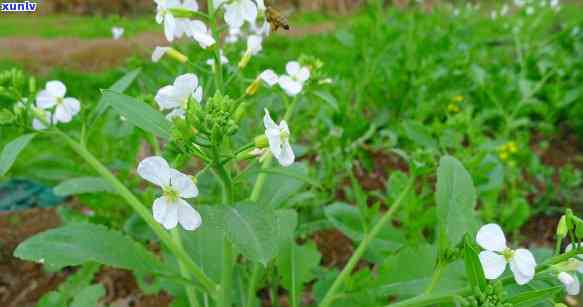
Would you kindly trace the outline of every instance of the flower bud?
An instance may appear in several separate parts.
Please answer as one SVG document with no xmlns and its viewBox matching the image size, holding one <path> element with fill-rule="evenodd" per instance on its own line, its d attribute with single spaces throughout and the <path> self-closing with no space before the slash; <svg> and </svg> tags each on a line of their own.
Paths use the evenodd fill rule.
<svg viewBox="0 0 583 307">
<path fill-rule="evenodd" d="M 254 142 L 256 147 L 260 149 L 265 148 L 269 145 L 267 137 L 265 134 L 263 134 L 256 137 L 255 136 Z"/>
<path fill-rule="evenodd" d="M 184 63 L 188 61 L 188 60 L 187 56 L 186 56 L 175 49 L 174 48 L 170 48 L 165 52 L 169 55 L 168 56 L 178 61 L 179 62 Z"/>
<path fill-rule="evenodd" d="M 241 70 L 245 68 L 249 62 L 251 58 L 251 54 L 249 52 L 245 52 L 244 56 L 243 56 L 238 64 L 239 69 L 241 69 Z"/>
<path fill-rule="evenodd" d="M 258 78 L 259 79 L 255 79 L 247 88 L 245 92 L 246 95 L 248 96 L 252 96 L 256 93 L 259 88 L 261 84 L 261 80 Z"/>
<path fill-rule="evenodd" d="M 556 232 L 556 236 L 561 239 L 565 238 L 566 237 L 568 232 L 567 219 L 565 215 L 563 215 L 560 220 L 558 224 Z"/>
</svg>

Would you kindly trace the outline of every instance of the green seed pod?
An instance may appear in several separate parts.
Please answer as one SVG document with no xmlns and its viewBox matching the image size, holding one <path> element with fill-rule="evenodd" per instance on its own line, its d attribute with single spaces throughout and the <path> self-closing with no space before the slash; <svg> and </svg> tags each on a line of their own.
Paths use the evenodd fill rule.
<svg viewBox="0 0 583 307">
<path fill-rule="evenodd" d="M 557 238 L 558 238 L 562 239 L 566 237 L 568 233 L 567 218 L 565 215 L 563 215 L 560 220 L 557 227 L 556 234 Z"/>
</svg>

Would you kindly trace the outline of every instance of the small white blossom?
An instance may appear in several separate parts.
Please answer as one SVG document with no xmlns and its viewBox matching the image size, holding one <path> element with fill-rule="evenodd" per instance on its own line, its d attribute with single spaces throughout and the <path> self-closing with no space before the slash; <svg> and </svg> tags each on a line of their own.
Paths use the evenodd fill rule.
<svg viewBox="0 0 583 307">
<path fill-rule="evenodd" d="M 310 74 L 309 69 L 305 67 L 301 67 L 299 63 L 295 61 L 291 61 L 286 66 L 286 70 L 288 75 L 282 75 L 279 79 L 279 84 L 289 96 L 295 96 L 301 92 L 303 88 L 305 81 L 309 80 Z"/>
<path fill-rule="evenodd" d="M 112 35 L 114 40 L 118 40 L 121 39 L 125 31 L 124 28 L 120 27 L 114 27 L 110 30 L 112 31 Z"/>
<path fill-rule="evenodd" d="M 190 29 L 190 20 L 186 18 L 180 18 L 174 17 L 171 11 L 173 9 L 181 9 L 194 11 L 198 11 L 198 3 L 194 0 L 187 0 L 183 3 L 179 0 L 154 0 L 157 5 L 157 11 L 156 20 L 158 24 L 164 24 L 164 32 L 167 40 L 171 42 L 175 39 L 180 38 L 184 35 L 189 33 Z"/>
<path fill-rule="evenodd" d="M 137 171 L 142 178 L 162 188 L 164 194 L 155 200 L 152 208 L 154 219 L 168 230 L 175 228 L 179 224 L 186 230 L 195 230 L 201 225 L 202 221 L 200 214 L 184 199 L 197 197 L 199 192 L 192 178 L 170 167 L 165 159 L 161 157 L 156 156 L 147 158 L 140 162 Z"/>
<path fill-rule="evenodd" d="M 32 120 L 32 125 L 33 129 L 38 131 L 47 129 L 47 126 L 44 124 L 45 123 L 36 117 Z M 38 112 L 40 112 L 43 117 L 44 121 L 48 122 L 49 124 L 53 124 L 53 117 L 51 112 L 45 110 L 39 109 Z"/>
<path fill-rule="evenodd" d="M 286 167 L 291 165 L 295 161 L 295 156 L 292 148 L 289 142 L 290 130 L 285 120 L 282 120 L 278 126 L 271 118 L 267 109 L 265 109 L 264 124 L 266 131 L 265 131 L 269 144 L 270 151 L 282 166 Z"/>
<path fill-rule="evenodd" d="M 272 87 L 273 86 L 279 82 L 279 76 L 272 70 L 269 69 L 264 71 L 259 75 L 259 79 L 260 79 L 265 82 L 268 86 Z"/>
<path fill-rule="evenodd" d="M 258 35 L 262 37 L 267 37 L 270 33 L 270 24 L 266 20 L 260 25 L 258 25 L 256 21 L 250 24 L 250 32 L 256 35 Z"/>
<path fill-rule="evenodd" d="M 39 109 L 50 109 L 54 107 L 51 119 L 48 121 L 54 124 L 61 122 L 62 123 L 69 123 L 75 115 L 79 113 L 80 109 L 80 103 L 77 99 L 65 96 L 67 90 L 65 85 L 59 81 L 49 81 L 46 85 L 45 89 L 38 93 L 36 99 L 36 104 Z"/>
<path fill-rule="evenodd" d="M 251 0 L 233 0 L 229 1 L 225 0 L 214 0 L 215 9 L 224 4 L 225 12 L 224 18 L 229 27 L 240 28 L 244 23 L 246 21 L 250 23 L 255 22 L 258 14 L 258 10 L 256 4 Z"/>
<path fill-rule="evenodd" d="M 499 225 L 495 224 L 486 224 L 478 232 L 476 239 L 477 243 L 485 250 L 478 255 L 483 268 L 484 272 L 486 278 L 491 280 L 496 279 L 502 275 L 506 268 L 508 263 L 518 285 L 523 285 L 534 279 L 536 262 L 534 257 L 530 251 L 525 249 L 519 249 L 513 250 L 507 247 L 505 235 Z"/>
<path fill-rule="evenodd" d="M 202 88 L 198 83 L 198 79 L 196 75 L 192 74 L 185 74 L 185 75 L 178 76 L 173 85 L 169 85 L 164 87 L 159 90 L 155 98 L 155 100 L 158 104 L 161 110 L 173 110 L 166 116 L 170 119 L 177 117 L 184 117 L 184 115 L 191 97 L 196 101 L 200 103 L 202 100 L 203 92 Z"/>
<path fill-rule="evenodd" d="M 230 63 L 227 57 L 224 54 L 223 50 L 220 50 L 220 60 L 222 65 Z M 206 64 L 212 67 L 213 71 L 215 68 L 215 59 L 213 58 L 209 58 L 208 60 L 207 58 Z"/>
<path fill-rule="evenodd" d="M 257 55 L 262 49 L 262 42 L 263 40 L 261 36 L 255 35 L 250 35 L 247 40 L 247 48 L 245 53 L 250 55 L 253 56 Z"/>
<path fill-rule="evenodd" d="M 583 253 L 579 254 L 575 257 L 575 258 L 580 261 L 579 264 L 578 268 L 577 266 L 577 271 L 582 274 L 583 274 Z M 566 251 L 567 253 L 572 251 L 574 247 L 574 244 L 570 243 L 572 244 L 567 245 L 565 249 L 565 253 Z M 580 244 L 579 246 L 581 246 Z"/>
<path fill-rule="evenodd" d="M 187 34 L 199 43 L 202 48 L 205 49 L 215 44 L 216 42 L 212 35 L 203 22 L 198 20 L 190 21 L 190 26 L 189 26 Z"/>
<path fill-rule="evenodd" d="M 163 47 L 157 46 L 154 50 L 152 54 L 152 62 L 157 63 L 155 62 L 159 62 L 162 57 L 170 50 L 170 47 Z"/>
<path fill-rule="evenodd" d="M 241 29 L 240 27 L 229 27 L 228 31 L 228 35 L 226 36 L 225 41 L 226 43 L 231 44 L 238 42 L 242 34 Z"/>
</svg>

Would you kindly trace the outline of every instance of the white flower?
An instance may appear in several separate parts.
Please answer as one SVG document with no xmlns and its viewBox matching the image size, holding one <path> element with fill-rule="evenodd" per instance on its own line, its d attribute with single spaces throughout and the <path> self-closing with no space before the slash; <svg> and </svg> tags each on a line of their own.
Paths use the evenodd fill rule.
<svg viewBox="0 0 583 307">
<path fill-rule="evenodd" d="M 229 62 L 228 58 L 225 56 L 223 50 L 220 50 L 220 60 L 222 65 L 224 64 L 228 64 Z M 213 71 L 214 69 L 215 63 L 215 59 L 213 58 L 209 58 L 208 60 L 207 58 L 206 64 L 212 67 Z"/>
<path fill-rule="evenodd" d="M 147 158 L 140 162 L 137 170 L 139 175 L 144 179 L 162 188 L 163 195 L 155 200 L 152 208 L 154 219 L 168 230 L 175 228 L 178 223 L 186 230 L 195 230 L 201 225 L 202 221 L 200 214 L 194 209 L 183 198 L 193 198 L 198 196 L 198 190 L 192 178 L 174 169 L 170 168 L 165 159 L 161 157 L 155 156 Z"/>
<path fill-rule="evenodd" d="M 269 35 L 270 31 L 270 26 L 269 22 L 265 21 L 260 26 L 255 22 L 251 23 L 250 26 L 250 32 L 263 37 L 267 37 Z"/>
<path fill-rule="evenodd" d="M 562 272 L 558 274 L 558 279 L 559 279 L 561 283 L 563 283 L 567 291 L 568 296 L 569 295 L 573 295 L 574 296 L 579 294 L 580 292 L 580 282 L 578 278 L 575 274 L 570 274 L 566 272 Z"/>
<path fill-rule="evenodd" d="M 262 42 L 263 40 L 261 36 L 255 35 L 250 35 L 247 39 L 247 48 L 245 53 L 251 55 L 249 56 L 254 56 L 259 53 L 262 49 Z"/>
<path fill-rule="evenodd" d="M 205 49 L 215 44 L 215 40 L 208 29 L 204 23 L 198 20 L 190 21 L 187 34 L 197 41 L 202 48 Z"/>
<path fill-rule="evenodd" d="M 270 150 L 272 153 L 282 166 L 286 167 L 291 165 L 295 161 L 295 156 L 292 148 L 289 142 L 289 138 L 290 134 L 289 128 L 285 120 L 282 120 L 278 126 L 271 118 L 267 109 L 265 109 L 264 124 L 266 130 L 265 134 L 267 137 L 269 144 Z"/>
<path fill-rule="evenodd" d="M 172 48 L 168 47 L 163 47 L 157 46 L 154 50 L 152 54 L 152 62 L 157 63 L 155 62 L 159 62 L 162 57 Z"/>
<path fill-rule="evenodd" d="M 239 27 L 229 27 L 228 31 L 228 35 L 226 36 L 225 41 L 226 43 L 231 44 L 236 43 L 239 39 L 241 35 L 241 28 Z"/>
<path fill-rule="evenodd" d="M 38 93 L 36 99 L 36 106 L 42 109 L 49 109 L 54 107 L 54 111 L 50 122 L 55 124 L 60 122 L 65 123 L 70 122 L 75 115 L 79 113 L 80 109 L 80 103 L 76 98 L 65 97 L 66 91 L 67 90 L 64 84 L 59 81 L 50 81 L 46 83 L 46 88 Z"/>
<path fill-rule="evenodd" d="M 513 250 L 507 247 L 505 235 L 499 225 L 495 224 L 488 224 L 481 227 L 477 234 L 476 241 L 485 250 L 478 255 L 483 268 L 486 278 L 491 280 L 500 277 L 505 270 L 508 263 L 518 285 L 524 285 L 534 278 L 535 272 L 536 262 L 531 252 L 525 249 L 521 249 Z"/>
<path fill-rule="evenodd" d="M 187 109 L 188 103 L 191 97 L 199 103 L 202 101 L 203 92 L 202 88 L 198 83 L 198 77 L 194 74 L 186 74 L 177 77 L 173 85 L 169 85 L 164 87 L 159 90 L 155 98 L 161 110 L 166 110 L 170 109 L 173 111 L 168 114 L 168 118 L 171 119 L 178 116 L 183 117 Z"/>
<path fill-rule="evenodd" d="M 532 6 L 528 6 L 526 9 L 526 14 L 529 15 L 529 16 L 534 14 L 535 12 L 535 8 Z"/>
<path fill-rule="evenodd" d="M 121 27 L 114 27 L 110 30 L 112 31 L 112 35 L 114 40 L 118 40 L 123 36 L 125 29 Z"/>
<path fill-rule="evenodd" d="M 182 9 L 195 11 L 199 9 L 195 0 L 188 0 L 183 3 L 179 0 L 154 0 L 157 5 L 157 11 L 156 20 L 158 24 L 164 24 L 164 32 L 168 41 L 172 41 L 176 38 L 179 38 L 188 33 L 190 25 L 190 20 L 186 18 L 177 18 L 173 16 L 171 9 Z"/>
<path fill-rule="evenodd" d="M 509 11 L 509 7 L 508 4 L 504 4 L 502 8 L 501 7 L 500 16 L 506 16 Z"/>
<path fill-rule="evenodd" d="M 308 80 L 310 76 L 310 72 L 308 68 L 304 67 L 301 67 L 299 63 L 295 61 L 287 63 L 286 68 L 288 75 L 282 75 L 279 79 L 279 84 L 289 96 L 295 96 L 301 92 L 303 88 L 304 82 Z"/>
<path fill-rule="evenodd" d="M 271 87 L 278 83 L 279 81 L 279 76 L 272 70 L 269 69 L 264 71 L 259 75 L 259 79 L 263 80 L 265 83 Z"/>
<path fill-rule="evenodd" d="M 258 13 L 257 8 L 255 4 L 252 0 L 234 0 L 225 4 L 225 13 L 224 18 L 226 23 L 231 27 L 240 28 L 244 23 L 246 21 L 251 22 L 249 23 L 255 22 Z"/>
</svg>

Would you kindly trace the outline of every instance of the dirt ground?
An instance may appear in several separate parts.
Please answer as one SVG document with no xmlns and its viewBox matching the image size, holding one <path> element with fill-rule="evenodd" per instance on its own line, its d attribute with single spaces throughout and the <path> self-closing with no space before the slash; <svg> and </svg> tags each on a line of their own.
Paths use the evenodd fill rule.
<svg viewBox="0 0 583 307">
<path fill-rule="evenodd" d="M 21 37 L 23 38 L 0 38 L 0 60 L 5 59 L 11 60 L 22 65 L 28 70 L 37 74 L 44 74 L 56 67 L 69 69 L 84 72 L 99 72 L 114 68 L 123 64 L 127 58 L 136 55 L 149 55 L 156 46 L 164 46 L 168 44 L 162 33 L 142 33 L 134 37 L 119 40 L 107 39 L 90 39 L 64 38 L 50 39 Z M 317 34 L 331 31 L 336 27 L 333 22 L 320 23 L 322 24 L 303 27 L 294 27 L 288 31 L 281 31 L 275 34 L 291 37 L 300 37 L 308 34 Z"/>
</svg>

